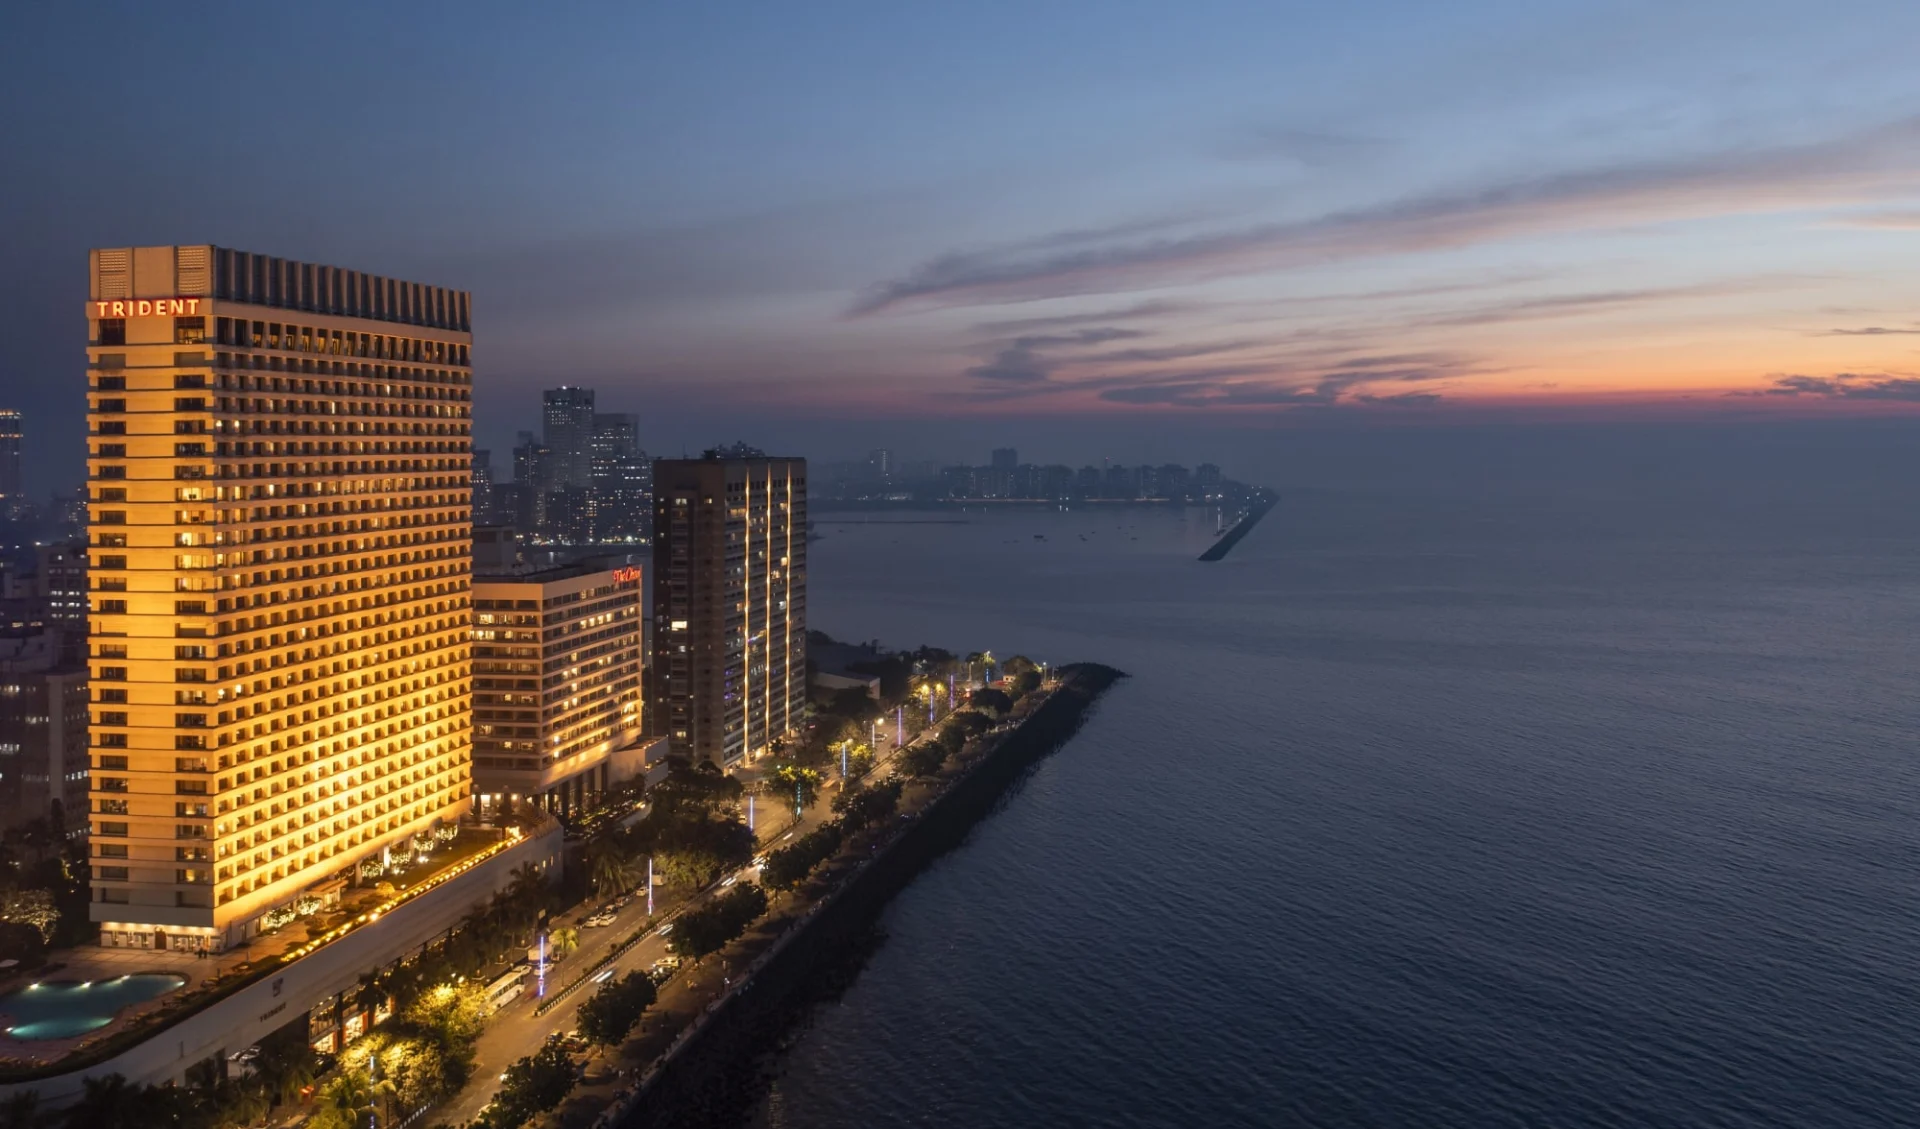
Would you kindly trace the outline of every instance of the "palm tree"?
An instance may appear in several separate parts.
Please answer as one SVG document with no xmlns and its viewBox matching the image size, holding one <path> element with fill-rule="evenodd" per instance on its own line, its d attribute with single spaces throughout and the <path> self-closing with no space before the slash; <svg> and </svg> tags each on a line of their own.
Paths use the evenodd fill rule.
<svg viewBox="0 0 1920 1129">
<path fill-rule="evenodd" d="M 32 1090 L 25 1090 L 14 1093 L 0 1107 L 0 1129 L 37 1129 L 39 1122 L 39 1094 Z"/>
<path fill-rule="evenodd" d="M 624 892 L 634 885 L 636 878 L 634 862 L 619 842 L 609 836 L 597 839 L 590 845 L 587 859 L 590 878 L 597 894 L 607 897 Z"/>
<path fill-rule="evenodd" d="M 344 1070 L 321 1092 L 321 1108 L 337 1117 L 340 1122 L 350 1126 L 363 1126 L 368 1124 L 367 1118 L 376 1113 L 375 1104 L 377 1096 L 371 1083 L 356 1071 Z"/>
<path fill-rule="evenodd" d="M 145 1124 L 148 1110 L 144 1107 L 142 1089 L 131 1084 L 121 1075 L 114 1074 L 103 1077 L 89 1077 L 84 1080 L 84 1091 L 81 1100 L 67 1110 L 66 1129 L 136 1129 Z"/>
<path fill-rule="evenodd" d="M 274 1102 L 292 1102 L 314 1081 L 317 1073 L 314 1053 L 304 1044 L 271 1039 L 263 1042 L 254 1063 L 254 1069 Z"/>
<path fill-rule="evenodd" d="M 361 974 L 354 998 L 355 1007 L 372 1014 L 389 1001 L 390 993 L 387 984 L 387 975 L 378 970 Z"/>
<path fill-rule="evenodd" d="M 512 873 L 507 895 L 519 903 L 544 907 L 549 897 L 549 888 L 541 871 L 531 861 L 520 865 Z"/>
<path fill-rule="evenodd" d="M 579 945 L 579 930 L 571 927 L 563 927 L 551 930 L 548 935 L 548 944 L 549 952 L 554 959 L 560 959 L 576 950 Z"/>
</svg>

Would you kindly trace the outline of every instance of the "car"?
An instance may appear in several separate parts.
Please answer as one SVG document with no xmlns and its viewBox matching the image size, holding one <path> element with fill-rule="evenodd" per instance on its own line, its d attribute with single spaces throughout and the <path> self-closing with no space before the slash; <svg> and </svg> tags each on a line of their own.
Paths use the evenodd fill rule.
<svg viewBox="0 0 1920 1129">
<path fill-rule="evenodd" d="M 665 937 L 670 934 L 673 928 L 673 923 L 670 922 L 661 926 L 656 932 L 656 936 Z"/>
</svg>

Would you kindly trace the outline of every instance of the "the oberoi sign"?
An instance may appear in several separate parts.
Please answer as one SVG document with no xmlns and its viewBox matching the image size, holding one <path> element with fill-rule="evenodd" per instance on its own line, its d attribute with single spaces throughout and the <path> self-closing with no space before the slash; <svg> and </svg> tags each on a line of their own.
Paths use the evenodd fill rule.
<svg viewBox="0 0 1920 1129">
<path fill-rule="evenodd" d="M 638 582 L 641 577 L 641 570 L 636 567 L 624 567 L 613 570 L 613 579 L 618 583 Z"/>
<path fill-rule="evenodd" d="M 95 318 L 117 318 L 122 317 L 195 315 L 204 299 L 196 297 L 176 297 L 170 298 L 115 300 L 95 300 Z"/>
</svg>

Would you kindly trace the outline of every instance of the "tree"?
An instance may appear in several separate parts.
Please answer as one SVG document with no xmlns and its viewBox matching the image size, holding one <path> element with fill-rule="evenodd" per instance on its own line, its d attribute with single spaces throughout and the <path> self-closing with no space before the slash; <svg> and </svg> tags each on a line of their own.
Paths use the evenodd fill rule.
<svg viewBox="0 0 1920 1129">
<path fill-rule="evenodd" d="M 578 1009 L 579 1032 L 591 1043 L 609 1047 L 618 1045 L 656 999 L 656 987 L 652 979 L 644 973 L 634 972 L 605 984 Z"/>
<path fill-rule="evenodd" d="M 293 1101 L 316 1079 L 319 1065 L 317 1057 L 304 1038 L 286 1038 L 275 1034 L 262 1040 L 254 1064 L 255 1073 L 261 1080 L 268 1096 L 276 1103 Z"/>
<path fill-rule="evenodd" d="M 820 827 L 797 840 L 791 845 L 771 852 L 761 873 L 761 880 L 767 887 L 782 891 L 789 890 L 802 883 L 816 866 L 837 851 L 843 839 L 841 824 L 837 822 Z"/>
<path fill-rule="evenodd" d="M 711 814 L 719 809 L 736 807 L 744 793 L 744 785 L 735 777 L 723 774 L 711 762 L 703 761 L 697 766 L 691 766 L 684 758 L 670 757 L 668 775 L 650 791 L 655 813 L 670 815 L 692 810 Z"/>
<path fill-rule="evenodd" d="M 666 881 L 674 885 L 700 887 L 712 882 L 724 870 L 740 867 L 752 858 L 756 844 L 754 832 L 737 819 L 722 820 L 704 816 L 692 818 L 679 817 L 653 828 L 657 870 Z"/>
<path fill-rule="evenodd" d="M 1013 687 L 1016 693 L 1024 696 L 1031 693 L 1039 688 L 1042 681 L 1041 675 L 1037 669 L 1028 669 L 1013 677 Z"/>
<path fill-rule="evenodd" d="M 697 909 L 681 915 L 669 940 L 669 948 L 674 954 L 696 962 L 743 934 L 748 926 L 766 910 L 767 903 L 765 893 L 758 886 L 742 883 Z"/>
<path fill-rule="evenodd" d="M 946 749 L 936 741 L 923 741 L 900 753 L 899 761 L 903 770 L 912 776 L 921 777 L 935 775 L 944 764 L 948 755 Z"/>
<path fill-rule="evenodd" d="M 580 936 L 578 929 L 571 927 L 562 927 L 551 930 L 548 935 L 548 950 L 551 957 L 556 960 L 563 958 L 578 949 Z"/>
<path fill-rule="evenodd" d="M 310 1129 L 367 1129 L 376 1114 L 377 1095 L 371 1081 L 358 1070 L 342 1070 L 320 1091 L 318 1109 L 308 1123 Z"/>
<path fill-rule="evenodd" d="M 41 1129 L 39 1093 L 33 1090 L 20 1090 L 8 1097 L 0 1106 L 0 1129 Z"/>
<path fill-rule="evenodd" d="M 903 782 L 896 778 L 880 786 L 856 790 L 848 795 L 839 824 L 849 835 L 890 816 L 897 806 Z"/>
<path fill-rule="evenodd" d="M 515 903 L 536 907 L 538 912 L 543 912 L 551 903 L 551 889 L 544 874 L 532 862 L 525 862 L 514 870 L 506 893 Z"/>
<path fill-rule="evenodd" d="M 492 1129 L 515 1129 L 537 1114 L 556 1107 L 573 1088 L 576 1076 L 573 1065 L 560 1042 L 556 1039 L 549 1042 L 533 1055 L 519 1060 L 507 1068 L 494 1104 L 483 1120 Z"/>
<path fill-rule="evenodd" d="M 160 1108 L 160 1103 L 156 1102 L 154 1088 L 133 1085 L 118 1073 L 105 1076 L 85 1078 L 82 1097 L 66 1110 L 65 1129 L 146 1129 L 169 1120 L 172 1110 Z"/>
<path fill-rule="evenodd" d="M 1013 703 L 1012 699 L 1006 692 L 993 688 L 986 688 L 972 694 L 971 703 L 975 708 L 986 712 L 995 717 L 1003 716 L 1012 709 Z"/>
<path fill-rule="evenodd" d="M 772 798 L 777 798 L 788 805 L 797 820 L 815 800 L 823 781 L 822 773 L 814 769 L 787 765 L 777 769 L 763 781 L 763 790 Z"/>
<path fill-rule="evenodd" d="M 0 890 L 0 922 L 28 925 L 39 931 L 43 942 L 51 942 L 59 919 L 59 912 L 49 891 L 42 889 L 14 889 Z"/>
<path fill-rule="evenodd" d="M 976 709 L 963 708 L 949 715 L 947 722 L 948 727 L 958 727 L 969 737 L 981 734 L 991 727 L 992 721 L 987 715 Z"/>
<path fill-rule="evenodd" d="M 632 888 L 635 882 L 637 867 L 632 857 L 615 835 L 602 835 L 589 845 L 586 862 L 595 893 L 603 898 L 614 896 Z"/>
</svg>

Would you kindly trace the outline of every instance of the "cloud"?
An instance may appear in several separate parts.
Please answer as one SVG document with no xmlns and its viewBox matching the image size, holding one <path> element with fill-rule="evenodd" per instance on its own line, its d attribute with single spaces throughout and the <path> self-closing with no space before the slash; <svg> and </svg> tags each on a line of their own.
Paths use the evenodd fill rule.
<svg viewBox="0 0 1920 1129">
<path fill-rule="evenodd" d="M 1355 399 L 1368 404 L 1396 406 L 1429 406 L 1443 400 L 1442 394 L 1430 392 L 1409 392 L 1391 395 L 1379 396 L 1368 394 L 1358 395 Z"/>
<path fill-rule="evenodd" d="M 965 370 L 965 375 L 975 379 L 998 383 L 1029 384 L 1045 382 L 1061 362 L 1044 356 L 1042 350 L 1070 346 L 1086 346 L 1145 336 L 1141 332 L 1120 327 L 1105 326 L 1089 328 L 1066 334 L 1037 334 L 1018 337 L 1002 346 L 988 362 Z"/>
<path fill-rule="evenodd" d="M 1824 143 L 1719 152 L 1680 159 L 1589 169 L 1421 196 L 1299 220 L 1190 234 L 1114 240 L 1058 250 L 1056 235 L 1010 247 L 946 253 L 895 279 L 873 286 L 851 307 L 850 316 L 868 315 L 909 304 L 976 304 L 1125 290 L 1355 258 L 1468 246 L 1523 235 L 1669 221 L 1693 216 L 1781 210 L 1859 199 L 1911 175 L 1920 141 L 1920 117 Z"/>
<path fill-rule="evenodd" d="M 1875 326 L 1858 328 L 1836 328 L 1814 334 L 1814 336 L 1874 336 L 1897 335 L 1920 335 L 1920 329 L 1912 328 L 1895 328 Z"/>
<path fill-rule="evenodd" d="M 1774 377 L 1769 387 L 1756 394 L 1789 397 L 1809 397 L 1825 399 L 1898 401 L 1920 403 L 1920 378 L 1879 374 L 1840 373 L 1829 377 L 1794 374 L 1785 374 Z"/>
<path fill-rule="evenodd" d="M 1849 215 L 1836 218 L 1833 222 L 1839 226 L 1889 230 L 1920 230 L 1920 211 L 1883 211 L 1869 213 Z"/>
<path fill-rule="evenodd" d="M 997 335 L 1009 333 L 1025 333 L 1041 330 L 1071 328 L 1076 326 L 1107 324 L 1124 321 L 1145 320 L 1189 311 L 1194 308 L 1191 304 L 1163 301 L 1141 303 L 1113 310 L 990 321 L 977 324 L 974 329 L 979 332 Z"/>
<path fill-rule="evenodd" d="M 1357 392 L 1376 385 L 1434 383 L 1462 375 L 1469 367 L 1463 362 L 1443 362 L 1430 365 L 1387 369 L 1363 363 L 1311 374 L 1276 371 L 1274 367 L 1246 366 L 1149 376 L 1130 382 L 1112 381 L 1097 395 L 1106 402 L 1134 405 L 1158 405 L 1193 408 L 1266 406 L 1270 407 L 1329 406 L 1343 403 L 1382 406 L 1421 406 L 1439 401 L 1440 393 L 1428 390 L 1393 393 Z M 1389 358 L 1357 358 L 1362 362 Z"/>
<path fill-rule="evenodd" d="M 1581 293 L 1522 299 L 1458 313 L 1421 319 L 1416 324 L 1432 327 L 1464 327 L 1581 316 L 1701 297 L 1716 297 L 1777 288 L 1798 280 L 1769 277 L 1711 282 L 1677 287 L 1647 288 Z"/>
<path fill-rule="evenodd" d="M 1268 124 L 1241 131 L 1220 148 L 1221 156 L 1235 160 L 1286 160 L 1310 167 L 1318 167 L 1372 156 L 1388 145 L 1383 140 L 1360 135 Z"/>
</svg>

